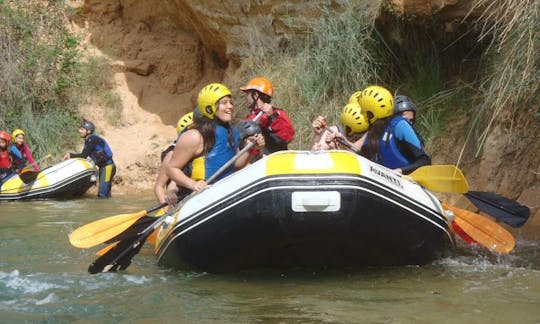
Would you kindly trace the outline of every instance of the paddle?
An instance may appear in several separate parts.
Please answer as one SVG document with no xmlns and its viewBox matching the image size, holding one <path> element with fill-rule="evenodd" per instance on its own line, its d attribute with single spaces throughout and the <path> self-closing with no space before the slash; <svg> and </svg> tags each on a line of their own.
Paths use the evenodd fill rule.
<svg viewBox="0 0 540 324">
<path fill-rule="evenodd" d="M 167 206 L 167 203 L 160 203 L 148 209 L 134 213 L 117 215 L 98 220 L 80 227 L 78 228 L 69 235 L 69 240 L 72 245 L 79 248 L 88 248 L 112 240 L 130 228 L 133 224 L 146 215 L 163 207 Z"/>
<path fill-rule="evenodd" d="M 428 166 L 423 166 L 417 169 L 410 174 L 403 177 L 409 177 L 414 180 L 414 181 L 431 190 L 442 192 L 464 193 L 468 192 L 469 186 L 463 174 L 460 169 L 453 165 L 426 165 Z"/>
<path fill-rule="evenodd" d="M 37 177 L 40 171 L 36 171 L 31 167 L 24 167 L 19 174 L 19 178 L 21 179 L 23 183 L 28 184 L 36 180 Z M 35 162 L 36 164 L 50 157 L 51 155 L 50 153 L 48 154 L 37 161 Z"/>
<path fill-rule="evenodd" d="M 102 256 L 112 249 L 113 248 L 120 242 L 118 241 L 116 242 L 115 242 L 106 246 L 107 247 L 100 249 L 102 250 L 97 251 L 96 254 L 98 256 Z"/>
<path fill-rule="evenodd" d="M 98 258 L 89 266 L 88 271 L 91 274 L 102 272 L 116 271 L 125 269 L 131 264 L 131 260 L 140 250 L 146 240 L 165 220 L 169 215 L 178 210 L 191 198 L 199 192 L 193 192 L 179 203 L 177 207 L 157 219 L 149 226 L 135 236 L 127 238 L 118 242 L 114 247 Z M 250 142 L 232 158 L 214 173 L 207 181 L 208 185 L 212 182 L 227 169 L 241 156 L 255 145 L 255 142 Z"/>
<path fill-rule="evenodd" d="M 493 251 L 504 254 L 508 254 L 515 246 L 515 240 L 511 233 L 495 222 L 487 218 L 475 213 L 449 205 L 443 202 L 442 205 L 444 209 L 452 211 L 455 216 L 455 222 L 467 235 L 480 245 L 481 245 Z"/>
<path fill-rule="evenodd" d="M 496 194 L 495 193 L 474 191 L 469 191 L 464 194 L 478 209 L 495 218 L 496 220 L 501 221 L 515 228 L 523 226 L 530 216 L 530 209 L 526 206 L 519 204 L 518 202 Z"/>
</svg>

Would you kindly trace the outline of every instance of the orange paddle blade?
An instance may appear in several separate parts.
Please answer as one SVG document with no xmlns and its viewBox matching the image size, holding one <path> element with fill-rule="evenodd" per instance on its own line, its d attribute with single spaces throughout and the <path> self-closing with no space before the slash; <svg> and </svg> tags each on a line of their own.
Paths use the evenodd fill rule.
<svg viewBox="0 0 540 324">
<path fill-rule="evenodd" d="M 502 226 L 488 218 L 473 212 L 442 203 L 444 209 L 452 211 L 455 216 L 455 221 L 462 230 L 479 244 L 493 251 L 504 254 L 508 254 L 515 246 L 515 240 L 512 234 L 502 227 Z"/>
<path fill-rule="evenodd" d="M 111 244 L 106 246 L 106 247 L 96 252 L 97 257 L 98 256 L 102 256 L 112 249 L 113 248 L 120 242 L 118 241 L 116 242 Z"/>
<path fill-rule="evenodd" d="M 69 240 L 72 245 L 79 248 L 89 248 L 107 241 L 120 234 L 130 227 L 132 225 L 139 219 L 147 215 L 147 211 L 145 210 L 140 212 L 131 214 L 124 214 L 108 217 L 85 225 L 78 228 L 69 235 Z"/>
<path fill-rule="evenodd" d="M 156 240 L 158 231 L 156 230 L 155 229 L 149 237 L 148 237 L 146 241 L 151 244 L 154 244 Z M 162 216 L 164 213 L 165 215 L 166 209 L 164 208 L 160 208 L 162 209 L 158 210 L 154 216 L 157 217 Z"/>
</svg>

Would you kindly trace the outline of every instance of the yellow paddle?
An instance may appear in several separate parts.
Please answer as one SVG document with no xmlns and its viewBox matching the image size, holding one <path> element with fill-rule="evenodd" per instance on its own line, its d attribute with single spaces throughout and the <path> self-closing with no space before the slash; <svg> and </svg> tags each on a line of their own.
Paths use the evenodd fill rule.
<svg viewBox="0 0 540 324">
<path fill-rule="evenodd" d="M 427 165 L 429 166 L 424 166 L 417 169 L 409 175 L 405 176 L 410 178 L 421 185 L 433 191 L 459 193 L 464 193 L 468 192 L 469 188 L 468 184 L 463 174 L 460 169 L 453 165 Z"/>
<path fill-rule="evenodd" d="M 69 240 L 72 245 L 79 248 L 87 248 L 92 247 L 107 241 L 118 235 L 126 230 L 138 220 L 150 213 L 163 207 L 167 206 L 167 203 L 161 203 L 150 208 L 136 213 L 116 215 L 95 221 L 80 227 L 73 231 L 69 236 Z"/>
<path fill-rule="evenodd" d="M 493 251 L 504 254 L 508 254 L 515 246 L 515 240 L 512 234 L 495 222 L 487 218 L 473 212 L 455 207 L 443 202 L 442 205 L 444 209 L 452 211 L 455 216 L 455 221 L 462 230 L 479 244 Z"/>
<path fill-rule="evenodd" d="M 98 256 L 102 256 L 108 252 L 116 246 L 119 242 L 120 241 L 117 241 L 113 243 L 108 245 L 95 253 Z M 146 241 L 151 244 L 155 243 L 155 242 L 157 235 L 158 232 L 155 230 L 151 234 Z M 158 216 L 160 215 L 156 215 L 154 216 Z"/>
</svg>

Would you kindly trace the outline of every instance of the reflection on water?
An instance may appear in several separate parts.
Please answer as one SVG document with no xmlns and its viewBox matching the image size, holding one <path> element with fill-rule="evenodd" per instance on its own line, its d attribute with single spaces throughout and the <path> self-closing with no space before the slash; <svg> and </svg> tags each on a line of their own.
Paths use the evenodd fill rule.
<svg viewBox="0 0 540 324">
<path fill-rule="evenodd" d="M 460 246 L 456 258 L 441 260 L 427 266 L 331 270 L 299 269 L 245 272 L 225 275 L 214 275 L 163 269 L 156 266 L 149 246 L 144 247 L 126 272 L 88 275 L 86 269 L 100 247 L 86 250 L 73 248 L 68 241 L 68 234 L 79 226 L 100 218 L 143 210 L 155 204 L 152 197 L 118 197 L 108 200 L 89 198 L 66 201 L 40 201 L 0 203 L 0 308 L 2 322 L 44 321 L 57 322 L 118 322 L 149 321 L 184 322 L 349 323 L 403 323 L 418 322 L 429 323 L 437 321 L 475 323 L 540 323 L 540 259 L 538 255 L 538 242 L 523 241 L 518 237 L 516 250 L 509 256 L 498 256 L 479 248 Z"/>
</svg>

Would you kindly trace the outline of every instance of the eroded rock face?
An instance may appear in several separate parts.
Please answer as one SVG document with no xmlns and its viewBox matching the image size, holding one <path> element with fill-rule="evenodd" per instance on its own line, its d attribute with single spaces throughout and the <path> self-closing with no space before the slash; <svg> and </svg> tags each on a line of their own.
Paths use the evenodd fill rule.
<svg viewBox="0 0 540 324">
<path fill-rule="evenodd" d="M 85 0 L 85 12 L 92 12 L 105 24 L 142 24 L 151 30 L 169 25 L 173 28 L 189 32 L 202 43 L 204 47 L 222 61 L 231 60 L 238 63 L 245 57 L 256 55 L 264 55 L 301 35 L 305 35 L 324 12 L 341 11 L 348 1 L 328 0 L 295 1 L 213 0 Z M 442 13 L 449 19 L 459 18 L 466 14 L 471 0 L 464 1 L 452 0 L 389 0 L 384 4 L 403 15 L 421 17 Z M 366 0 L 366 6 L 373 6 L 373 0 Z"/>
</svg>

